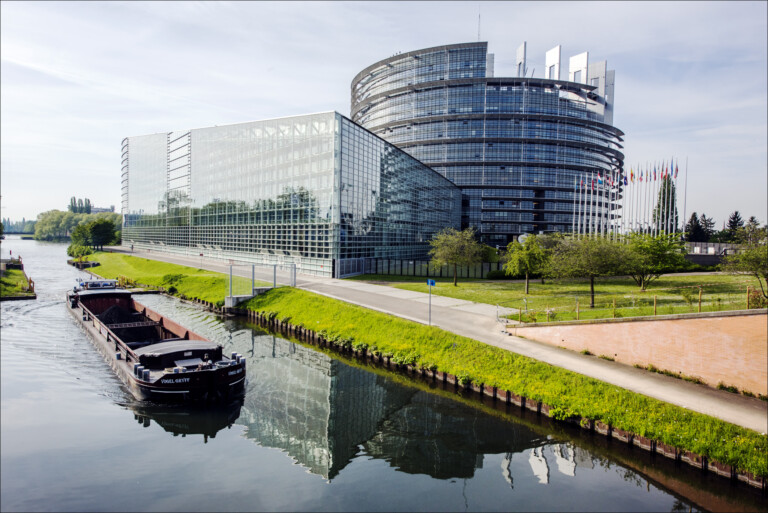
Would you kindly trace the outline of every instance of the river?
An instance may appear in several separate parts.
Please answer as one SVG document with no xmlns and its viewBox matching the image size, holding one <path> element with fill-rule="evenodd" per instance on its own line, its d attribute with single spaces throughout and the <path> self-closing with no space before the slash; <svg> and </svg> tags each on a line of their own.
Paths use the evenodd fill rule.
<svg viewBox="0 0 768 513">
<path fill-rule="evenodd" d="M 162 407 L 136 402 L 64 307 L 64 294 L 82 274 L 66 264 L 66 245 L 22 240 L 10 236 L 0 245 L 3 257 L 22 255 L 26 271 L 35 281 L 38 300 L 1 302 L 0 507 L 3 511 L 479 511 L 649 511 L 765 510 L 766 500 L 760 492 L 603 439 L 514 408 L 499 409 L 469 400 L 276 336 L 242 320 L 221 319 L 192 304 L 157 295 L 142 295 L 138 301 L 223 345 L 226 353 L 235 350 L 247 356 L 248 386 L 244 404 L 212 411 Z"/>
</svg>

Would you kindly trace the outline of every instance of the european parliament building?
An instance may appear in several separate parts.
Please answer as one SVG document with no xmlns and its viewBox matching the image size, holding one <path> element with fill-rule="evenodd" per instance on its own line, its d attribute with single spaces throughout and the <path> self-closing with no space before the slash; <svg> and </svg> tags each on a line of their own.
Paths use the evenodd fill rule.
<svg viewBox="0 0 768 513">
<path fill-rule="evenodd" d="M 365 259 L 408 259 L 425 258 L 432 235 L 445 227 L 459 228 L 461 192 L 455 185 L 434 170 L 336 112 L 324 113 L 124 138 L 122 145 L 122 180 L 123 244 L 140 248 L 187 255 L 196 255 L 261 264 L 296 264 L 298 272 L 322 276 L 343 277 L 361 272 Z"/>
<path fill-rule="evenodd" d="M 546 52 L 544 71 L 536 78 L 528 70 L 525 43 L 516 52 L 516 77 L 494 77 L 494 55 L 488 53 L 486 41 L 442 46 L 401 53 L 374 63 L 360 72 L 351 83 L 351 119 L 428 165 L 460 187 L 462 192 L 462 225 L 476 227 L 485 243 L 503 246 L 523 233 L 564 232 L 573 230 L 579 198 L 574 189 L 582 181 L 588 184 L 599 176 L 618 177 L 623 167 L 622 132 L 613 126 L 614 70 L 607 70 L 607 62 L 589 63 L 588 54 L 584 53 L 569 58 L 567 73 L 561 69 L 561 46 Z M 616 217 L 618 193 L 601 188 L 587 215 L 603 218 Z"/>
</svg>

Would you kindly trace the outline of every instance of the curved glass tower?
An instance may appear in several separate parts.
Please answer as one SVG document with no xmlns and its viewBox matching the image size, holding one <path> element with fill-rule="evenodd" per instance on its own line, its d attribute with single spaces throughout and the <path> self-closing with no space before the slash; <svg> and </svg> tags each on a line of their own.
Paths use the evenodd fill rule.
<svg viewBox="0 0 768 513">
<path fill-rule="evenodd" d="M 371 65 L 359 73 L 351 83 L 351 116 L 352 120 L 414 156 L 452 181 L 462 189 L 462 226 L 474 226 L 487 244 L 505 245 L 522 233 L 608 231 L 615 220 L 623 165 L 622 142 L 623 132 L 612 126 L 614 70 L 608 70 L 605 62 L 589 65 L 587 53 L 570 58 L 568 80 L 560 80 L 560 46 L 547 52 L 544 78 L 532 78 L 526 69 L 525 44 L 517 50 L 517 77 L 493 77 L 493 54 L 488 54 L 486 41 L 435 47 L 398 54 Z"/>
</svg>

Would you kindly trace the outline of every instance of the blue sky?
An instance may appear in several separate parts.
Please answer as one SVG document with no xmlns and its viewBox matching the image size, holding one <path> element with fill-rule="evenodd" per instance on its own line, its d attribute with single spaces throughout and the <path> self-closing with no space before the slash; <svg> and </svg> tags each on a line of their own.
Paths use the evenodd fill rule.
<svg viewBox="0 0 768 513">
<path fill-rule="evenodd" d="M 122 137 L 331 110 L 349 115 L 350 81 L 365 66 L 400 51 L 478 40 L 478 11 L 482 38 L 496 57 L 496 76 L 512 76 L 516 47 L 527 40 L 529 68 L 542 77 L 545 51 L 561 43 L 563 59 L 588 50 L 591 62 L 605 60 L 616 73 L 614 124 L 625 132 L 626 165 L 675 157 L 688 162 L 687 214 L 704 212 L 720 225 L 733 210 L 768 221 L 768 46 L 766 2 L 284 2 L 136 2 L 3 2 L 0 6 L 0 123 L 1 216 L 16 220 L 55 208 L 65 210 L 71 196 L 88 197 L 97 206 L 120 205 L 120 148 Z"/>
</svg>

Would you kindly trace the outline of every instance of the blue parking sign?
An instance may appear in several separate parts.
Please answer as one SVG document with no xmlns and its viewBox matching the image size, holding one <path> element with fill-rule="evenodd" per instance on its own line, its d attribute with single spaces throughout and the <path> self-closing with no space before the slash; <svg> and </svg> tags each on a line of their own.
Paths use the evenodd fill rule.
<svg viewBox="0 0 768 513">
<path fill-rule="evenodd" d="M 428 279 L 427 282 L 428 285 L 431 286 L 436 286 L 435 281 L 436 280 Z"/>
</svg>

